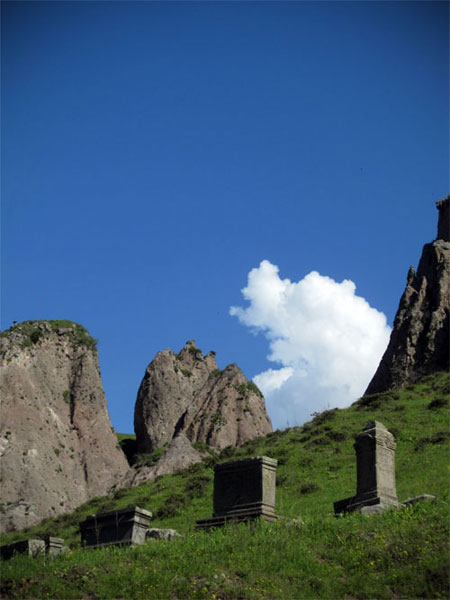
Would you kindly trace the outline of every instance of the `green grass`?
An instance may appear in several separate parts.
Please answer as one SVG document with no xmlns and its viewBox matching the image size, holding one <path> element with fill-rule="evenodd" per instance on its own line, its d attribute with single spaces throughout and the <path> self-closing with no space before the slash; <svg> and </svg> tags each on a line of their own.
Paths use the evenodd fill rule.
<svg viewBox="0 0 450 600">
<path fill-rule="evenodd" d="M 330 516 L 305 518 L 304 524 L 295 526 L 283 521 L 270 525 L 259 523 L 252 528 L 243 524 L 220 529 L 208 534 L 203 532 L 192 533 L 174 542 L 152 542 L 137 548 L 110 548 L 93 551 L 76 550 L 66 556 L 34 559 L 18 556 L 3 565 L 3 597 L 26 598 L 182 598 L 223 599 L 250 598 L 447 598 L 447 562 L 443 553 L 447 540 L 447 511 L 445 503 L 420 505 L 370 518 L 355 514 L 341 520 Z"/>
<path fill-rule="evenodd" d="M 448 374 L 437 374 L 425 378 L 418 385 L 363 398 L 348 409 L 324 411 L 304 426 L 270 434 L 238 449 L 228 448 L 183 471 L 134 488 L 120 490 L 108 497 L 94 499 L 76 510 L 23 531 L 3 536 L 0 543 L 51 533 L 63 537 L 73 550 L 70 555 L 53 559 L 17 556 L 3 565 L 4 595 L 8 597 L 69 598 L 361 598 L 448 598 L 448 516 L 449 501 L 448 468 L 449 447 Z M 211 517 L 214 462 L 267 454 L 278 459 L 276 512 L 285 518 L 273 525 L 259 524 L 252 529 L 245 525 L 227 527 L 209 534 L 194 531 L 195 520 Z M 353 445 L 355 436 L 372 419 L 379 420 L 395 434 L 397 444 L 396 459 L 397 489 L 399 501 L 424 493 L 436 495 L 440 502 L 421 504 L 371 517 L 354 514 L 344 518 L 334 518 L 332 502 L 353 495 L 356 490 L 356 463 Z M 84 551 L 80 549 L 78 524 L 86 515 L 125 507 L 131 504 L 153 511 L 152 527 L 174 527 L 186 537 L 174 542 L 151 542 L 143 547 Z M 120 444 L 134 437 L 119 433 Z M 303 524 L 291 520 L 300 517 Z"/>
<path fill-rule="evenodd" d="M 136 438 L 135 434 L 121 433 L 116 433 L 119 443 L 123 442 L 122 441 L 131 439 L 132 440 L 136 440 Z"/>
</svg>

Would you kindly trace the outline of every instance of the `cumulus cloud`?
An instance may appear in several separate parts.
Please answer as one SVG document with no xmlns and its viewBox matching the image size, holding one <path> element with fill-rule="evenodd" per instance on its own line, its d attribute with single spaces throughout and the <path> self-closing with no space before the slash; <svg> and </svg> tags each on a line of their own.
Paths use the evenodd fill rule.
<svg viewBox="0 0 450 600">
<path fill-rule="evenodd" d="M 356 286 L 350 279 L 339 283 L 330 278 L 313 271 L 297 282 L 279 278 L 279 268 L 266 260 L 249 272 L 247 285 L 241 292 L 249 304 L 246 308 L 233 306 L 229 312 L 254 332 L 263 332 L 268 341 L 270 352 L 267 359 L 281 366 L 277 369 L 269 369 L 255 376 L 254 381 L 265 395 L 267 407 L 275 429 L 303 423 L 310 418 L 311 413 L 334 407 L 346 407 L 362 395 L 377 367 L 389 340 L 390 331 L 384 314 L 371 307 L 365 299 L 355 295 Z"/>
</svg>

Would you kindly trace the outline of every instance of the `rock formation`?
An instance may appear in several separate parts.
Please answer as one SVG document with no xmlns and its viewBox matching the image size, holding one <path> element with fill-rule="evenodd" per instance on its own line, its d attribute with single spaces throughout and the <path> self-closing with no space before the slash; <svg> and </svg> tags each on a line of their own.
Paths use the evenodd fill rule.
<svg viewBox="0 0 450 600">
<path fill-rule="evenodd" d="M 222 371 L 217 368 L 214 352 L 204 356 L 192 340 L 176 355 L 169 349 L 158 353 L 147 369 L 137 396 L 134 421 L 138 451 L 148 453 L 168 443 L 180 433 L 184 433 L 191 442 L 203 442 L 218 450 L 229 445 L 238 446 L 253 438 L 265 435 L 273 430 L 265 408 L 264 398 L 256 386 L 247 380 L 240 369 L 234 363 Z"/>
<path fill-rule="evenodd" d="M 47 517 L 70 511 L 92 497 L 105 494 L 128 470 L 128 464 L 117 444 L 117 439 L 111 427 L 101 380 L 95 342 L 84 328 L 69 321 L 28 321 L 14 326 L 0 335 L 0 351 L 2 373 L 0 390 L 2 403 L 0 418 L 1 494 L 0 517 L 1 531 L 9 531 L 31 525 Z"/>
<path fill-rule="evenodd" d="M 435 241 L 424 246 L 421 259 L 416 273 L 413 267 L 409 269 L 406 288 L 401 298 L 389 344 L 377 370 L 367 389 L 366 394 L 378 393 L 388 389 L 401 387 L 415 382 L 424 375 L 441 370 L 448 370 L 449 365 L 450 255 L 449 220 L 449 208 L 450 196 L 436 204 L 439 211 L 438 236 Z"/>
</svg>

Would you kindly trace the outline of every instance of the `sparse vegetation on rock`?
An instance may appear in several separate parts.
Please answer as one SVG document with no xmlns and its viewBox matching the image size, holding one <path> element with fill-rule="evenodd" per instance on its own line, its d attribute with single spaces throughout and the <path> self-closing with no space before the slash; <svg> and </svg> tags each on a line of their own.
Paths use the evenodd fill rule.
<svg viewBox="0 0 450 600">
<path fill-rule="evenodd" d="M 23 348 L 28 348 L 35 345 L 40 341 L 50 338 L 52 333 L 68 336 L 72 339 L 73 343 L 92 351 L 96 351 L 98 340 L 92 337 L 86 329 L 81 325 L 69 320 L 57 320 L 41 321 L 27 321 L 13 325 L 11 328 L 0 333 L 0 336 L 5 344 L 2 348 L 2 352 L 6 352 L 9 345 L 6 341 L 10 340 L 12 344 L 19 345 Z"/>
</svg>

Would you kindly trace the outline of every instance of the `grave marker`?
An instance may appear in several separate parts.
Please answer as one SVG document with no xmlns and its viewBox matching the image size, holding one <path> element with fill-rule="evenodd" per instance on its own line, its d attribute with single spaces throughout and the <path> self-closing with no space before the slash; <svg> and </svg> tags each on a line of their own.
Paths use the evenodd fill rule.
<svg viewBox="0 0 450 600">
<path fill-rule="evenodd" d="M 395 451 L 396 445 L 394 437 L 381 422 L 369 421 L 363 431 L 359 433 L 354 444 L 357 460 L 357 491 L 355 496 L 338 501 L 334 503 L 335 513 L 349 512 L 369 506 L 376 506 L 380 509 L 393 508 L 398 508 L 399 504 L 397 498 L 395 478 Z"/>
<path fill-rule="evenodd" d="M 129 507 L 124 509 L 90 516 L 80 523 L 80 531 L 83 544 L 88 548 L 94 548 L 112 545 L 135 545 L 144 544 L 152 513 L 139 507 Z"/>
<path fill-rule="evenodd" d="M 276 469 L 277 460 L 264 456 L 254 458 L 235 461 L 215 465 L 214 473 L 213 515 L 211 519 L 197 521 L 196 528 L 203 528 L 208 529 L 212 527 L 224 525 L 228 521 L 249 521 L 260 517 L 269 522 L 276 520 L 275 505 Z"/>
</svg>

